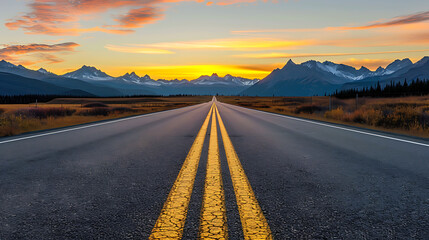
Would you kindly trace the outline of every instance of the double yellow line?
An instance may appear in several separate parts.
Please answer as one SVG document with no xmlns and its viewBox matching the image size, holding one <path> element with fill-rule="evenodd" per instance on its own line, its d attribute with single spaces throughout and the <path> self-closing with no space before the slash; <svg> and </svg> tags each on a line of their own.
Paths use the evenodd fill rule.
<svg viewBox="0 0 429 240">
<path fill-rule="evenodd" d="M 150 235 L 150 239 L 181 239 L 186 219 L 188 207 L 203 146 L 209 123 L 211 116 L 211 127 L 204 193 L 200 220 L 199 239 L 228 239 L 228 234 L 225 203 L 219 151 L 216 116 L 218 121 L 222 137 L 237 203 L 245 239 L 272 239 L 271 231 L 259 205 L 237 155 L 232 144 L 215 103 L 213 103 L 207 116 L 193 144 L 164 205 L 160 215 Z"/>
</svg>

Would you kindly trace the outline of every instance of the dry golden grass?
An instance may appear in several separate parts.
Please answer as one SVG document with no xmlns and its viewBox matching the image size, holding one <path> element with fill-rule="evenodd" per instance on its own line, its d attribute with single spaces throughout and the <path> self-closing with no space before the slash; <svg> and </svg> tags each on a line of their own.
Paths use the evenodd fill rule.
<svg viewBox="0 0 429 240">
<path fill-rule="evenodd" d="M 331 110 L 329 107 L 329 97 L 217 97 L 220 101 L 249 108 L 288 115 L 349 125 L 416 136 L 425 138 L 429 138 L 429 96 L 423 96 L 419 97 L 385 98 L 360 98 L 356 105 L 356 99 L 340 99 L 332 98 L 331 103 Z"/>
<path fill-rule="evenodd" d="M 153 98 L 149 97 L 141 98 L 91 98 L 87 99 L 69 98 L 55 99 L 47 103 L 38 103 L 36 109 L 36 104 L 6 104 L 0 105 L 0 136 L 10 136 L 32 131 L 36 131 L 69 126 L 103 120 L 112 119 L 136 115 L 167 110 L 184 107 L 204 102 L 210 101 L 212 97 L 204 96 L 199 97 L 159 97 Z M 106 107 L 84 107 L 89 103 L 100 103 L 100 106 Z"/>
</svg>

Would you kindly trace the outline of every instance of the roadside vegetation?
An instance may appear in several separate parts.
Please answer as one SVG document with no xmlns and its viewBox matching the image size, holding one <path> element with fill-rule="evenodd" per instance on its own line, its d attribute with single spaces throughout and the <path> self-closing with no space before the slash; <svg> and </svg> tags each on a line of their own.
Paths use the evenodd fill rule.
<svg viewBox="0 0 429 240">
<path fill-rule="evenodd" d="M 193 105 L 211 100 L 211 96 L 191 97 L 183 96 L 185 97 L 152 97 L 130 98 L 57 98 L 45 103 L 15 104 L 0 104 L 0 136 L 11 136 L 27 132 L 75 125 L 97 121 L 124 117 L 179 108 Z"/>
<path fill-rule="evenodd" d="M 389 98 L 373 98 L 369 97 L 361 98 L 341 99 L 333 97 L 230 97 L 218 97 L 219 100 L 228 103 L 259 110 L 300 117 L 356 126 L 405 134 L 429 138 L 429 95 L 421 96 Z"/>
</svg>

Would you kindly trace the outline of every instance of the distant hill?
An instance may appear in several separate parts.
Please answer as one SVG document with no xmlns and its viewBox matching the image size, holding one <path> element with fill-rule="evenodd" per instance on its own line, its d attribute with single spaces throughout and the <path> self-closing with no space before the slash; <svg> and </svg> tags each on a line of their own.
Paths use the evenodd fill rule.
<svg viewBox="0 0 429 240">
<path fill-rule="evenodd" d="M 13 95 L 36 94 L 53 94 L 64 95 L 87 96 L 94 96 L 87 92 L 80 90 L 64 88 L 56 85 L 44 82 L 39 80 L 28 78 L 13 74 L 9 73 L 0 72 L 0 95 Z"/>
</svg>

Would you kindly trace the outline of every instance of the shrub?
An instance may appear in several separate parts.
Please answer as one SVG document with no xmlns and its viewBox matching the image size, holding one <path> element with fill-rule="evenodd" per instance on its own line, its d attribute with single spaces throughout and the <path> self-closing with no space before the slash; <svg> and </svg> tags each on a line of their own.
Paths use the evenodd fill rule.
<svg viewBox="0 0 429 240">
<path fill-rule="evenodd" d="M 326 117 L 324 118 L 328 118 L 338 120 L 343 120 L 344 114 L 344 112 L 342 108 L 343 107 L 339 107 L 339 108 L 329 111 L 325 112 L 324 116 Z"/>
<path fill-rule="evenodd" d="M 12 136 L 24 131 L 35 129 L 41 126 L 43 122 L 39 120 L 41 119 L 32 118 L 28 118 L 11 114 L 4 114 L 0 119 L 0 136 Z"/>
<path fill-rule="evenodd" d="M 0 108 L 0 114 L 2 114 L 6 111 L 5 110 Z"/>
<path fill-rule="evenodd" d="M 403 107 L 399 107 L 392 112 L 386 115 L 379 123 L 382 126 L 389 128 L 402 128 L 409 129 L 413 128 L 420 123 L 421 116 L 415 109 Z"/>
<path fill-rule="evenodd" d="M 266 105 L 255 105 L 252 107 L 259 108 L 270 108 L 270 106 Z"/>
<path fill-rule="evenodd" d="M 240 104 L 238 105 L 246 107 L 250 107 L 253 105 L 251 103 L 245 102 L 237 102 L 237 104 Z"/>
<path fill-rule="evenodd" d="M 320 111 L 322 110 L 321 107 L 312 105 L 304 105 L 300 106 L 295 109 L 295 113 L 299 114 L 300 113 L 306 113 L 311 114 L 315 112 L 316 111 Z"/>
<path fill-rule="evenodd" d="M 85 110 L 80 111 L 78 114 L 84 116 L 108 116 L 110 114 L 111 110 L 110 108 L 104 108 L 98 107 L 96 108 Z"/>
<path fill-rule="evenodd" d="M 83 107 L 88 108 L 105 108 L 109 106 L 105 104 L 100 102 L 91 102 L 93 103 L 88 103 L 83 105 Z"/>
<path fill-rule="evenodd" d="M 136 112 L 136 110 L 126 107 L 114 107 L 116 108 L 112 108 L 111 110 L 116 113 L 121 113 L 132 112 Z"/>
<path fill-rule="evenodd" d="M 45 119 L 49 117 L 59 117 L 70 116 L 77 110 L 65 108 L 25 108 L 23 109 L 19 109 L 14 112 L 14 115 L 19 116 L 26 118 L 34 118 Z"/>
</svg>

